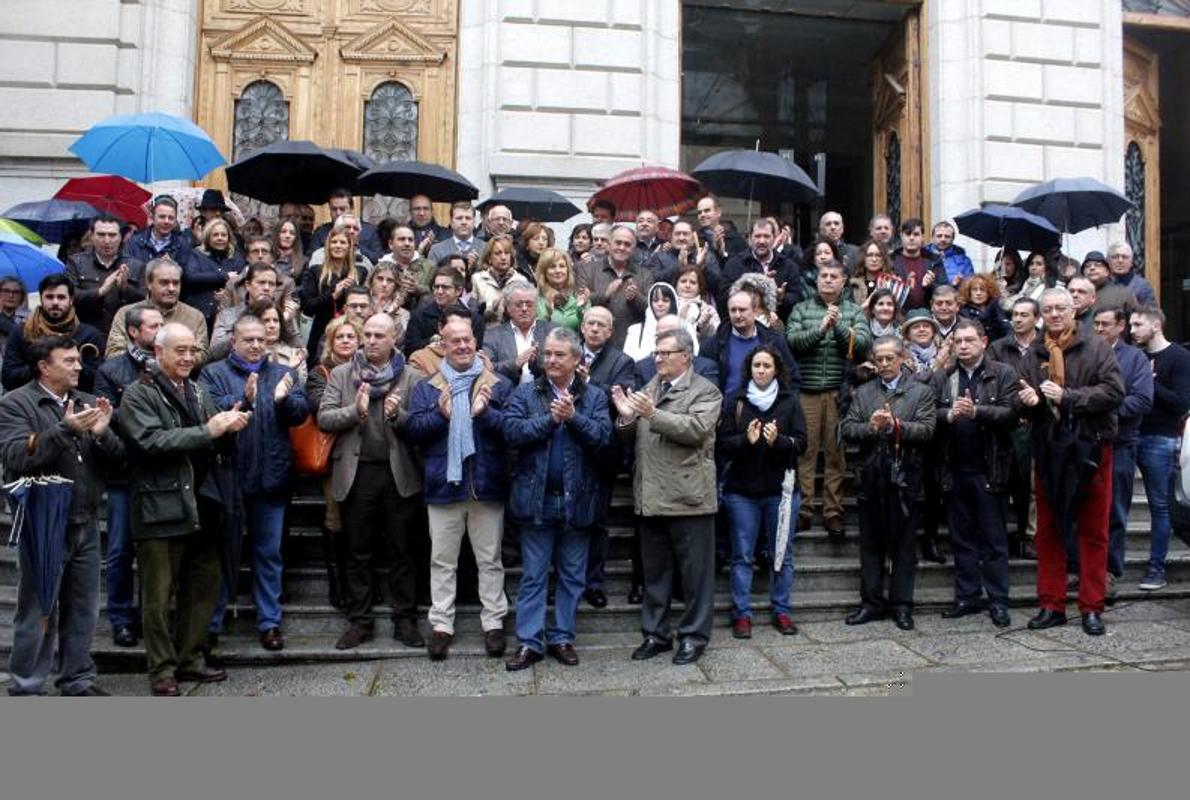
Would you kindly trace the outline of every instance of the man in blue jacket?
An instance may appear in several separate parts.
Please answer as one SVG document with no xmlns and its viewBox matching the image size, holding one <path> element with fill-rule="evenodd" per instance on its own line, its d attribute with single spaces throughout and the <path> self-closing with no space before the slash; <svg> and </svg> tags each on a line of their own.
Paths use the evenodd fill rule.
<svg viewBox="0 0 1190 800">
<path fill-rule="evenodd" d="M 247 530 L 252 549 L 253 595 L 261 644 L 266 650 L 279 651 L 284 645 L 280 628 L 282 611 L 280 602 L 282 570 L 281 544 L 292 462 L 289 428 L 300 424 L 308 414 L 307 400 L 292 368 L 268 360 L 264 326 L 257 317 L 245 314 L 233 327 L 233 349 L 227 358 L 206 366 L 198 381 L 208 391 L 220 411 L 238 407 L 252 414 L 237 443 L 236 478 L 243 496 Z M 211 633 L 220 633 L 226 602 L 234 587 L 227 576 L 211 622 Z"/>
<path fill-rule="evenodd" d="M 181 232 L 177 223 L 177 202 L 172 196 L 162 195 L 153 199 L 151 210 L 151 225 L 131 237 L 125 246 L 124 253 L 128 258 L 135 259 L 146 264 L 157 257 L 168 256 L 184 270 L 190 260 L 193 252 L 189 237 Z"/>
<path fill-rule="evenodd" d="M 458 560 L 463 534 L 467 534 L 476 560 L 485 650 L 490 657 L 502 657 L 506 646 L 503 624 L 508 608 L 501 557 L 507 479 L 502 428 L 504 410 L 512 383 L 488 368 L 478 356 L 473 328 L 462 319 L 451 318 L 439 333 L 446 354 L 437 373 L 415 386 L 404 434 L 409 441 L 421 447 L 425 473 L 424 487 L 431 535 L 431 608 L 428 615 L 432 630 L 427 652 L 431 660 L 445 660 L 453 640 Z"/>
<path fill-rule="evenodd" d="M 950 222 L 944 220 L 933 225 L 932 234 L 933 241 L 923 249 L 926 253 L 940 257 L 946 274 L 947 282 L 953 285 L 957 285 L 963 280 L 970 277 L 974 274 L 974 267 L 964 248 L 954 244 L 955 228 Z"/>
<path fill-rule="evenodd" d="M 570 329 L 554 328 L 544 340 L 544 376 L 515 388 L 504 415 L 504 436 L 507 446 L 517 452 L 510 501 L 511 514 L 521 527 L 522 579 L 517 601 L 517 635 L 521 646 L 505 663 L 509 672 L 524 669 L 543 658 L 543 650 L 567 667 L 579 664 L 574 647 L 576 610 L 585 585 L 588 541 L 594 526 L 601 521 L 605 510 L 598 460 L 612 436 L 606 391 L 576 376 L 584 346 Z M 546 630 L 546 596 L 551 564 L 556 567 L 558 578 L 554 625 Z"/>
</svg>

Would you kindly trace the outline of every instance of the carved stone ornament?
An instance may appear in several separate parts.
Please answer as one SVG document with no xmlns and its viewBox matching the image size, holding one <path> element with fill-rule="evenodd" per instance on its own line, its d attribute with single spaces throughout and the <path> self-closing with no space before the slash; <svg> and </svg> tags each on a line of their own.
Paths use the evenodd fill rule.
<svg viewBox="0 0 1190 800">
<path fill-rule="evenodd" d="M 362 62 L 434 64 L 442 63 L 446 56 L 445 51 L 398 21 L 390 20 L 342 46 L 340 53 L 345 61 Z"/>
<path fill-rule="evenodd" d="M 263 62 L 311 63 L 317 58 L 317 52 L 281 24 L 267 17 L 259 17 L 210 46 L 210 51 L 215 60 Z"/>
<path fill-rule="evenodd" d="M 307 13 L 310 0 L 223 0 L 223 10 L 229 12 L 247 12 L 258 13 L 262 12 L 285 13 Z"/>
<path fill-rule="evenodd" d="M 356 11 L 360 13 L 411 13 L 430 14 L 432 10 L 432 0 L 355 0 Z"/>
</svg>

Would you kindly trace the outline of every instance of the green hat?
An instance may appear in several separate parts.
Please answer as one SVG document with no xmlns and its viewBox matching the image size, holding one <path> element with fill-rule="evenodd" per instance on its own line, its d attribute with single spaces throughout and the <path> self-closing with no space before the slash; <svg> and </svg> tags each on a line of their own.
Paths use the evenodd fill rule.
<svg viewBox="0 0 1190 800">
<path fill-rule="evenodd" d="M 927 309 L 921 308 L 911 310 L 907 316 L 901 327 L 902 335 L 906 335 L 910 326 L 916 323 L 923 322 L 929 323 L 934 329 L 936 334 L 940 329 L 938 323 Z"/>
</svg>

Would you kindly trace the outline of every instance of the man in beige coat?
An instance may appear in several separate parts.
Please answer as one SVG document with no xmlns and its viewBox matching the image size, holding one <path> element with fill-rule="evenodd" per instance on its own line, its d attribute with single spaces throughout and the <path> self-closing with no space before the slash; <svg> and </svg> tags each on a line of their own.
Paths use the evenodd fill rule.
<svg viewBox="0 0 1190 800">
<path fill-rule="evenodd" d="M 643 643 L 631 654 L 634 660 L 646 660 L 673 648 L 668 617 L 675 558 L 680 571 L 686 607 L 678 626 L 679 646 L 672 663 L 691 664 L 700 658 L 710 640 L 713 617 L 714 563 L 714 519 L 717 508 L 716 475 L 714 456 L 715 433 L 723 398 L 718 388 L 693 371 L 693 341 L 688 332 L 680 329 L 659 334 L 653 356 L 657 365 L 657 375 L 637 393 L 612 386 L 612 398 L 619 416 L 617 426 L 623 440 L 635 444 L 634 496 L 635 510 L 641 517 L 641 552 L 645 585 L 642 612 Z"/>
<path fill-rule="evenodd" d="M 342 505 L 346 552 L 347 612 L 350 626 L 336 642 L 337 649 L 352 649 L 373 638 L 372 583 L 376 539 L 383 540 L 378 554 L 390 556 L 388 589 L 391 600 L 395 639 L 410 647 L 424 647 L 424 640 L 417 628 L 415 556 L 418 537 L 425 539 L 425 522 L 421 472 L 412 451 L 396 433 L 404 426 L 414 385 L 425 376 L 406 364 L 396 345 L 397 330 L 390 315 L 378 312 L 365 321 L 363 343 L 355 358 L 335 368 L 329 376 L 317 416 L 320 429 L 339 434 L 332 453 L 332 495 Z"/>
</svg>

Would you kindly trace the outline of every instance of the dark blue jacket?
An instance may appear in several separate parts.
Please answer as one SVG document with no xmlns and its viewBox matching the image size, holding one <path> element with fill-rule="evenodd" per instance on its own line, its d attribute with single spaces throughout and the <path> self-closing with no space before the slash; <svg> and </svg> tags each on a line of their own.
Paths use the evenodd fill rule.
<svg viewBox="0 0 1190 800">
<path fill-rule="evenodd" d="M 6 391 L 14 391 L 36 377 L 36 365 L 31 363 L 29 351 L 31 344 L 25 337 L 23 325 L 14 325 L 4 349 L 3 364 L 0 368 L 0 382 Z M 78 343 L 82 362 L 78 390 L 90 393 L 95 385 L 95 376 L 102 362 L 105 344 L 104 334 L 88 324 L 80 322 L 71 337 Z"/>
<path fill-rule="evenodd" d="M 229 410 L 239 401 L 242 410 L 253 412 L 249 424 L 237 437 L 237 478 L 244 495 L 279 494 L 288 491 L 293 458 L 288 429 L 303 423 L 309 411 L 306 397 L 294 369 L 269 361 L 259 372 L 256 403 L 248 403 L 243 396 L 248 373 L 234 366 L 228 358 L 205 366 L 198 381 L 210 394 L 219 410 Z M 293 375 L 294 384 L 286 398 L 278 405 L 272 399 L 277 386 L 287 373 Z"/>
<path fill-rule="evenodd" d="M 1154 382 L 1151 363 L 1145 353 L 1136 347 L 1125 343 L 1122 339 L 1113 347 L 1119 366 L 1124 385 L 1125 394 L 1123 402 L 1117 411 L 1118 431 L 1114 441 L 1116 445 L 1126 445 L 1135 444 L 1138 439 L 1138 432 L 1142 422 L 1153 406 L 1154 398 Z"/>
<path fill-rule="evenodd" d="M 504 438 L 508 447 L 516 451 L 509 508 L 515 520 L 523 524 L 541 524 L 544 504 L 551 443 L 558 426 L 550 416 L 549 406 L 554 394 L 547 377 L 543 376 L 532 382 L 514 388 L 504 415 Z M 575 405 L 575 414 L 564 426 L 565 505 L 567 522 L 577 528 L 591 527 L 602 522 L 603 508 L 599 460 L 612 435 L 607 396 L 603 389 L 577 378 L 571 389 Z"/>
<path fill-rule="evenodd" d="M 419 383 L 414 389 L 404 435 L 409 442 L 420 446 L 424 461 L 425 479 L 424 484 L 425 500 L 428 505 L 440 505 L 473 500 L 503 503 L 507 497 L 507 467 L 503 436 L 503 415 L 513 386 L 508 380 L 485 368 L 472 387 L 472 401 L 484 384 L 492 386 L 491 400 L 483 413 L 472 419 L 476 453 L 463 461 L 463 478 L 460 484 L 452 485 L 447 482 L 449 420 L 439 412 L 438 401 L 441 391 L 446 391 L 447 383 L 441 372 Z"/>
<path fill-rule="evenodd" d="M 188 236 L 176 230 L 170 234 L 170 238 L 165 248 L 161 251 L 155 251 L 150 243 L 151 237 L 151 227 L 138 232 L 129 239 L 123 250 L 123 255 L 146 264 L 151 260 L 166 254 L 180 266 L 185 267 L 191 258 L 193 250 Z"/>
<path fill-rule="evenodd" d="M 229 275 L 242 271 L 247 263 L 242 254 L 237 251 L 230 256 L 220 256 L 195 250 L 183 268 L 181 300 L 199 310 L 205 317 L 209 327 L 213 327 L 213 321 L 219 309 L 219 304 L 215 297 L 215 292 L 225 287 Z"/>
<path fill-rule="evenodd" d="M 800 372 L 797 362 L 790 349 L 785 336 L 757 322 L 756 327 L 759 341 L 758 346 L 767 345 L 777 350 L 785 365 L 787 372 L 786 384 L 795 396 L 800 392 Z M 722 390 L 725 384 L 729 368 L 729 356 L 728 337 L 734 329 L 729 321 L 723 321 L 714 337 L 710 337 L 701 345 L 700 357 L 716 361 L 719 379 L 715 384 Z"/>
</svg>

